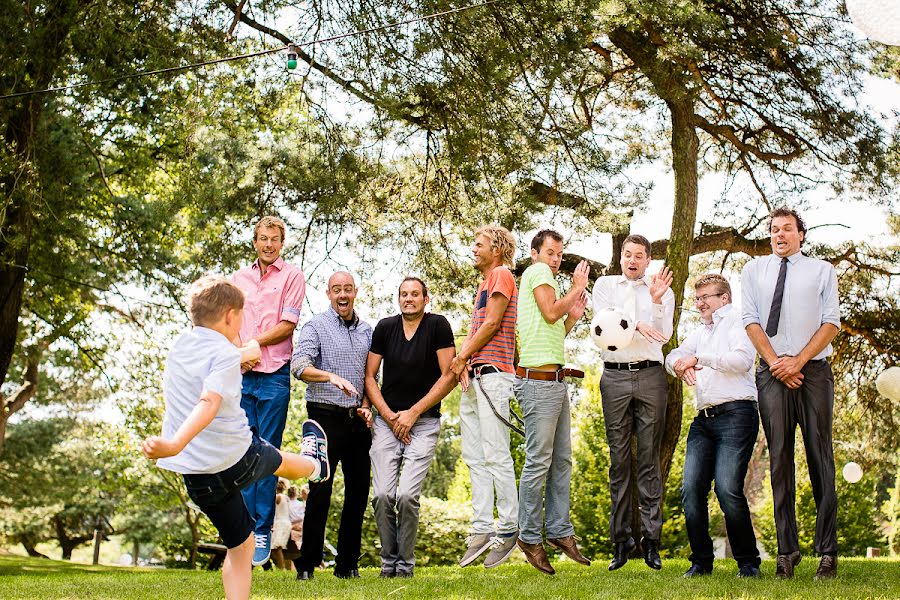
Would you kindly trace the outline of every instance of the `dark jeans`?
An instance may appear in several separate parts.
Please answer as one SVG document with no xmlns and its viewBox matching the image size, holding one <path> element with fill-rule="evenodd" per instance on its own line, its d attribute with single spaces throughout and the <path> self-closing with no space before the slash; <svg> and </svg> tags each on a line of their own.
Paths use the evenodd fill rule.
<svg viewBox="0 0 900 600">
<path fill-rule="evenodd" d="M 733 410 L 709 418 L 699 414 L 691 424 L 687 440 L 682 495 L 686 526 L 692 553 L 690 558 L 693 563 L 712 570 L 714 555 L 713 543 L 709 533 L 708 499 L 712 481 L 715 480 L 715 492 L 725 517 L 726 527 L 734 558 L 740 566 L 748 564 L 759 567 L 760 560 L 748 504 L 744 491 L 744 481 L 759 429 L 759 418 L 756 402 L 746 401 Z"/>
<path fill-rule="evenodd" d="M 370 481 L 370 459 L 369 452 L 372 441 L 371 434 L 364 421 L 357 417 L 350 417 L 347 408 L 340 414 L 314 403 L 307 403 L 308 415 L 322 426 L 328 438 L 328 456 L 332 477 L 321 483 L 310 483 L 310 492 L 307 500 L 300 557 L 294 561 L 297 571 L 311 571 L 322 563 L 326 523 L 329 511 L 335 470 L 340 462 L 344 478 L 344 501 L 338 534 L 335 570 L 344 571 L 357 568 L 360 555 L 362 523 L 368 500 Z"/>
<path fill-rule="evenodd" d="M 275 447 L 280 449 L 285 426 L 290 395 L 290 380 L 289 363 L 272 373 L 245 372 L 243 376 L 241 406 L 247 415 L 250 427 L 260 438 L 265 440 Z M 255 524 L 254 530 L 257 535 L 271 533 L 274 518 L 277 477 L 273 475 L 252 484 L 242 490 L 242 495 Z"/>
<path fill-rule="evenodd" d="M 837 504 L 832 436 L 834 393 L 833 374 L 826 359 L 808 362 L 802 369 L 804 379 L 800 388 L 793 391 L 772 375 L 766 364 L 761 362 L 756 374 L 761 419 L 769 448 L 775 519 L 779 554 L 786 554 L 799 550 L 795 508 L 796 492 L 794 454 L 795 429 L 799 423 L 804 442 L 810 479 L 817 511 L 814 549 L 819 554 L 836 554 L 838 550 L 836 530 Z"/>
</svg>

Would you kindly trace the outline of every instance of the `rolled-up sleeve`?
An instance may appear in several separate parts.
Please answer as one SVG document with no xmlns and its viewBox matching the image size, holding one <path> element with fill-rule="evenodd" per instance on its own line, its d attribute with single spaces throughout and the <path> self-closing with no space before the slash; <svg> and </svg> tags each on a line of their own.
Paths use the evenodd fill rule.
<svg viewBox="0 0 900 600">
<path fill-rule="evenodd" d="M 294 376 L 299 379 L 304 369 L 310 366 L 314 366 L 320 355 L 321 344 L 318 333 L 312 323 L 310 322 L 305 324 L 302 328 L 293 352 L 291 362 L 291 371 Z"/>
<path fill-rule="evenodd" d="M 288 321 L 295 324 L 299 321 L 303 302 L 305 297 L 305 278 L 301 270 L 297 269 L 295 273 L 288 279 L 281 311 L 280 319 L 284 321 Z"/>
<path fill-rule="evenodd" d="M 755 268 L 756 262 L 752 261 L 743 268 L 741 282 L 742 312 L 742 323 L 745 328 L 752 324 L 761 324 L 761 319 L 758 304 L 758 296 L 756 283 Z"/>
<path fill-rule="evenodd" d="M 841 328 L 838 286 L 836 271 L 833 266 L 829 265 L 828 276 L 823 291 L 823 305 L 822 324 L 829 323 L 840 329 Z"/>
</svg>

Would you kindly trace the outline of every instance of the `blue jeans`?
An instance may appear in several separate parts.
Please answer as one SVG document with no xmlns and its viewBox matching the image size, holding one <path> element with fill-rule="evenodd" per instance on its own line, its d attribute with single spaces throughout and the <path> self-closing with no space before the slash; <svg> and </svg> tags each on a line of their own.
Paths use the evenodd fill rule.
<svg viewBox="0 0 900 600">
<path fill-rule="evenodd" d="M 529 380 L 517 377 L 514 384 L 514 393 L 522 409 L 525 428 L 525 463 L 521 474 L 519 488 L 519 519 L 520 539 L 526 543 L 533 544 L 542 543 L 542 530 L 545 526 L 547 537 L 551 539 L 561 538 L 575 534 L 569 515 L 570 501 L 570 485 L 572 466 L 571 423 L 569 401 L 566 384 L 562 382 Z M 546 506 L 544 502 L 544 488 L 546 482 Z M 544 521 L 542 524 L 542 508 L 544 513 Z"/>
<path fill-rule="evenodd" d="M 287 416 L 287 412 L 290 395 L 290 380 L 289 363 L 272 373 L 245 372 L 243 376 L 241 405 L 247 415 L 250 427 L 261 438 L 280 450 Z M 278 477 L 272 475 L 243 488 L 242 494 L 247 507 L 255 523 L 254 530 L 256 534 L 267 534 L 271 532 L 274 519 L 275 501 L 275 491 Z"/>
<path fill-rule="evenodd" d="M 756 402 L 739 401 L 737 408 L 711 417 L 698 414 L 690 426 L 687 442 L 682 493 L 686 527 L 692 552 L 690 559 L 695 564 L 712 570 L 714 556 L 713 543 L 709 534 L 708 499 L 712 481 L 715 480 L 715 492 L 725 517 L 726 529 L 735 559 L 740 566 L 747 565 L 759 566 L 760 559 L 747 500 L 744 494 L 744 481 L 759 429 L 759 417 Z"/>
</svg>

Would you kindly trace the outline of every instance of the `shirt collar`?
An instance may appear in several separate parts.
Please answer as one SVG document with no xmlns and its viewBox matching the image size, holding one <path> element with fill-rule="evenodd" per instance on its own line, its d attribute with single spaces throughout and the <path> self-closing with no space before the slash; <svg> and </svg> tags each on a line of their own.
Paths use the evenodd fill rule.
<svg viewBox="0 0 900 600">
<path fill-rule="evenodd" d="M 355 329 L 359 326 L 360 320 L 358 314 L 354 309 L 352 321 L 348 327 L 347 322 L 335 311 L 333 307 L 329 305 L 328 311 L 336 320 L 339 325 L 346 327 L 349 329 Z"/>
<path fill-rule="evenodd" d="M 195 325 L 193 330 L 195 334 L 201 337 L 209 339 L 220 339 L 230 343 L 230 341 L 221 333 L 213 329 L 197 325 Z"/>
<path fill-rule="evenodd" d="M 269 266 L 270 268 L 274 267 L 277 271 L 281 271 L 283 268 L 285 263 L 282 257 L 280 256 Z M 253 262 L 252 268 L 258 270 L 260 269 L 259 262 L 259 257 Z"/>
<path fill-rule="evenodd" d="M 623 273 L 619 278 L 617 282 L 619 284 L 625 284 L 634 281 L 636 285 L 638 284 L 642 284 L 646 285 L 646 274 L 638 279 L 632 280 L 628 279 Z"/>
<path fill-rule="evenodd" d="M 798 261 L 802 259 L 805 255 L 803 255 L 802 251 L 799 251 L 787 257 L 789 263 L 794 264 Z M 773 260 L 777 262 L 781 262 L 782 258 L 773 252 L 771 256 Z"/>
<path fill-rule="evenodd" d="M 712 321 L 714 325 L 718 324 L 719 322 L 731 313 L 734 308 L 733 304 L 729 303 L 724 305 L 715 311 L 712 316 Z"/>
</svg>

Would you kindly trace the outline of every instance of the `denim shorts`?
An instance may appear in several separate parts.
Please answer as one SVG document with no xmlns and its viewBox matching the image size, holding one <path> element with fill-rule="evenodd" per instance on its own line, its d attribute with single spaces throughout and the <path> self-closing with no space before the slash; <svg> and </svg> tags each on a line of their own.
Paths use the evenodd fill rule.
<svg viewBox="0 0 900 600">
<path fill-rule="evenodd" d="M 189 497 L 209 518 L 220 534 L 226 547 L 233 548 L 241 545 L 254 530 L 255 522 L 251 517 L 240 492 L 242 488 L 272 475 L 281 466 L 282 460 L 280 452 L 272 445 L 254 435 L 250 446 L 244 456 L 228 469 L 214 474 L 184 474 L 183 478 Z"/>
</svg>

